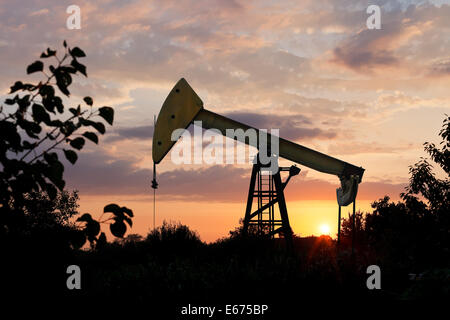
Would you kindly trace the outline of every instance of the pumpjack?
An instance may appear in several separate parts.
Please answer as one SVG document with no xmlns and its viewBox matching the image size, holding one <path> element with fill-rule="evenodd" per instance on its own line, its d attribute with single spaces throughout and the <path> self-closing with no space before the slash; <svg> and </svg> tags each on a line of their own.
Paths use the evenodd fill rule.
<svg viewBox="0 0 450 320">
<path fill-rule="evenodd" d="M 172 138 L 173 131 L 177 129 L 186 129 L 191 124 L 200 120 L 203 128 L 219 130 L 222 135 L 227 136 L 227 129 L 256 130 L 259 134 L 259 130 L 250 126 L 205 109 L 202 101 L 183 77 L 177 83 L 166 98 L 160 111 L 154 128 L 152 154 L 154 165 L 154 175 L 152 183 L 152 188 L 157 189 L 155 174 L 156 164 L 160 163 L 176 142 Z M 255 226 L 259 232 L 263 232 L 273 237 L 277 234 L 285 238 L 288 244 L 292 244 L 292 230 L 290 226 L 284 194 L 284 189 L 291 178 L 300 173 L 300 168 L 295 166 L 287 167 L 278 167 L 277 172 L 271 172 L 267 169 L 267 165 L 261 163 L 258 155 L 253 164 L 246 209 L 243 224 L 243 232 L 247 233 L 250 226 Z M 346 206 L 352 203 L 355 211 L 355 201 L 359 184 L 362 180 L 364 169 L 285 139 L 276 137 L 279 142 L 278 154 L 274 154 L 268 149 L 268 156 L 287 159 L 293 162 L 321 172 L 337 176 L 340 180 L 341 187 L 336 189 L 337 201 L 339 206 L 338 241 L 340 236 L 340 220 L 341 206 Z M 254 147 L 258 148 L 260 143 L 245 138 L 245 143 Z M 275 219 L 274 204 L 278 204 L 280 219 Z M 290 174 L 283 183 L 280 174 L 285 170 Z M 252 213 L 252 206 L 255 197 L 258 201 L 258 209 Z M 272 141 L 271 135 L 267 132 L 267 141 Z M 353 224 L 355 214 L 353 213 Z M 231 138 L 236 139 L 233 135 Z"/>
</svg>

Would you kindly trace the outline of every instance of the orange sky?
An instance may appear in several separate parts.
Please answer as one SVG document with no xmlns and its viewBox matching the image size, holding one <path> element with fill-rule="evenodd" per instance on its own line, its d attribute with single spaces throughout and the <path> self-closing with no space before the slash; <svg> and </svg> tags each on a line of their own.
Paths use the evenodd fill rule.
<svg viewBox="0 0 450 320">
<path fill-rule="evenodd" d="M 408 167 L 424 155 L 421 143 L 436 140 L 445 113 L 450 113 L 449 87 L 450 83 L 450 1 L 385 0 L 381 1 L 346 0 L 264 1 L 183 0 L 152 1 L 136 0 L 127 2 L 115 0 L 76 1 L 81 10 L 81 30 L 68 30 L 66 8 L 73 2 L 41 0 L 23 2 L 0 0 L 0 87 L 3 100 L 14 80 L 26 80 L 25 69 L 47 47 L 60 48 L 64 38 L 72 46 L 80 46 L 86 53 L 87 79 L 75 79 L 71 87 L 71 101 L 75 105 L 86 95 L 92 96 L 96 106 L 109 105 L 115 107 L 115 123 L 97 145 L 90 145 L 81 153 L 76 166 L 66 165 L 67 186 L 81 191 L 81 211 L 99 215 L 107 203 L 116 202 L 134 209 L 136 216 L 132 232 L 144 234 L 152 226 L 151 153 L 152 122 L 169 91 L 180 77 L 186 78 L 202 99 L 207 109 L 265 129 L 278 128 L 281 136 L 366 169 L 357 202 L 358 209 L 370 210 L 370 202 L 388 194 L 396 199 L 408 180 Z M 244 211 L 250 169 L 249 165 L 231 166 L 173 165 L 169 155 L 158 167 L 159 183 L 157 209 L 157 225 L 164 219 L 182 222 L 197 230 L 203 240 L 214 241 L 236 227 Z M 335 197 L 338 178 L 302 168 L 302 172 L 287 188 L 288 209 L 294 232 L 301 235 L 319 234 L 320 224 L 329 224 L 334 236 L 336 228 L 337 207 Z M 381 4 L 381 30 L 368 30 L 366 9 L 369 4 Z"/>
<path fill-rule="evenodd" d="M 193 230 L 197 231 L 203 241 L 212 242 L 219 238 L 228 236 L 230 231 L 234 230 L 238 225 L 239 219 L 243 218 L 245 210 L 245 196 L 242 196 L 242 203 L 219 202 L 211 203 L 201 203 L 185 201 L 181 203 L 169 201 L 165 202 L 157 202 L 156 220 L 156 226 L 161 225 L 164 219 L 168 222 L 180 222 L 187 225 Z M 295 234 L 301 236 L 320 235 L 320 226 L 324 224 L 331 228 L 330 236 L 335 237 L 337 233 L 337 223 L 338 211 L 336 201 L 312 200 L 305 201 L 288 201 L 288 209 L 290 224 Z M 153 228 L 153 213 L 152 204 L 148 201 L 133 200 L 128 197 L 94 197 L 84 196 L 80 210 L 99 215 L 105 203 L 115 201 L 133 209 L 135 214 L 133 232 L 144 235 Z M 371 201 L 363 200 L 357 202 L 357 210 L 369 211 Z M 342 216 L 346 218 L 353 208 L 349 206 L 342 209 Z"/>
</svg>

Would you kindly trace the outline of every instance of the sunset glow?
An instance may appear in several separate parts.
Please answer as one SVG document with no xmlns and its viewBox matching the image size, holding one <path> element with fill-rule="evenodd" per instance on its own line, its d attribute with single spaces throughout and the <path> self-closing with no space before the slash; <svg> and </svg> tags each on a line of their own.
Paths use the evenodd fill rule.
<svg viewBox="0 0 450 320">
<path fill-rule="evenodd" d="M 130 2 L 79 0 L 82 22 L 80 31 L 65 28 L 67 2 L 31 1 L 26 6 L 10 1 L 2 1 L 0 47 L 2 51 L 0 86 L 3 101 L 18 75 L 26 77 L 25 66 L 48 47 L 59 47 L 64 39 L 85 50 L 88 79 L 74 78 L 70 99 L 77 101 L 88 95 L 93 96 L 96 106 L 107 105 L 115 108 L 115 123 L 96 145 L 87 143 L 75 166 L 68 163 L 64 171 L 68 189 L 79 189 L 81 210 L 99 217 L 106 202 L 119 202 L 133 209 L 137 217 L 131 232 L 144 235 L 153 227 L 152 152 L 153 117 L 158 114 L 166 96 L 179 78 L 186 78 L 204 102 L 205 108 L 231 118 L 259 128 L 278 129 L 282 137 L 366 169 L 356 201 L 356 210 L 370 210 L 370 202 L 387 195 L 396 200 L 408 181 L 408 168 L 423 155 L 423 141 L 435 142 L 445 113 L 450 113 L 450 66 L 448 37 L 450 6 L 443 1 L 399 1 L 383 7 L 381 30 L 367 30 L 365 4 L 358 1 L 168 1 L 160 2 L 139 0 Z M 159 188 L 156 192 L 156 226 L 165 220 L 182 222 L 198 232 L 203 241 L 215 241 L 237 227 L 245 212 L 251 165 L 173 164 L 169 154 L 157 167 Z M 335 238 L 337 227 L 336 189 L 340 178 L 301 166 L 302 172 L 290 181 L 285 192 L 290 222 L 294 233 L 304 236 L 325 234 Z M 348 208 L 343 208 L 343 217 L 347 217 Z M 284 159 L 279 165 L 292 165 Z"/>
<path fill-rule="evenodd" d="M 329 225 L 325 224 L 323 224 L 319 226 L 320 234 L 321 235 L 330 235 L 330 229 Z"/>
</svg>

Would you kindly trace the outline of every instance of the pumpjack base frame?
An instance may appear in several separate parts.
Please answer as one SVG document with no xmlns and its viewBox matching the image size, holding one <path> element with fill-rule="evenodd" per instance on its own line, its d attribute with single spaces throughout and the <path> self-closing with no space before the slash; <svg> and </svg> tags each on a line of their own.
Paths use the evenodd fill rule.
<svg viewBox="0 0 450 320">
<path fill-rule="evenodd" d="M 272 238 L 277 234 L 284 237 L 288 246 L 292 248 L 293 240 L 293 233 L 289 221 L 286 203 L 284 193 L 284 189 L 291 177 L 299 173 L 300 169 L 295 166 L 289 167 L 279 167 L 275 174 L 266 169 L 270 166 L 261 164 L 258 159 L 253 165 L 250 181 L 248 197 L 243 226 L 243 230 L 244 234 L 248 234 L 249 226 L 256 226 L 258 233 L 266 234 Z M 289 177 L 282 183 L 280 172 L 282 171 L 289 171 Z M 275 219 L 275 204 L 278 204 L 280 219 Z M 258 200 L 258 209 L 252 212 L 253 203 L 255 198 Z M 268 187 L 268 190 L 260 190 L 264 185 L 262 182 L 264 181 L 263 176 L 267 177 L 265 186 Z M 263 174 L 264 170 L 268 173 Z"/>
</svg>

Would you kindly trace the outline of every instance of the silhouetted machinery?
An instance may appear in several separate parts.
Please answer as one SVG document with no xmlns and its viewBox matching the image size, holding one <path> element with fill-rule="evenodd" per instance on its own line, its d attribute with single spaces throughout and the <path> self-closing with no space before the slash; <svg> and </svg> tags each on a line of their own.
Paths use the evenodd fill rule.
<svg viewBox="0 0 450 320">
<path fill-rule="evenodd" d="M 180 128 L 185 129 L 195 121 L 201 121 L 202 127 L 206 129 L 218 129 L 225 137 L 230 130 L 247 130 L 252 129 L 259 133 L 258 129 L 204 109 L 202 101 L 190 86 L 186 80 L 181 78 L 171 91 L 163 104 L 158 116 L 154 129 L 152 153 L 154 164 L 159 164 L 176 142 L 171 139 L 173 131 Z M 267 233 L 272 237 L 277 234 L 284 236 L 288 242 L 292 243 L 292 232 L 289 222 L 284 193 L 284 189 L 291 177 L 299 174 L 300 170 L 297 166 L 285 167 L 280 167 L 274 172 L 270 172 L 267 164 L 262 164 L 259 153 L 254 162 L 251 177 L 243 229 L 244 233 L 248 231 L 249 226 L 254 225 L 258 231 Z M 353 218 L 355 209 L 355 201 L 358 189 L 358 185 L 362 179 L 364 169 L 284 139 L 278 137 L 279 147 L 278 155 L 271 151 L 270 142 L 273 141 L 271 135 L 267 133 L 268 151 L 267 156 L 276 158 L 281 157 L 318 171 L 339 176 L 341 187 L 337 189 L 337 199 L 339 207 L 339 217 L 338 240 L 340 233 L 340 218 L 341 206 L 346 206 L 353 203 Z M 259 140 L 244 139 L 244 142 L 257 148 L 259 147 Z M 280 219 L 275 219 L 274 208 L 275 203 L 279 206 Z M 290 174 L 283 183 L 279 174 L 285 170 Z M 258 209 L 252 213 L 252 205 L 256 198 L 258 202 Z M 157 189 L 156 180 L 154 175 L 152 183 L 152 188 Z M 229 138 L 237 139 L 234 135 Z"/>
</svg>

